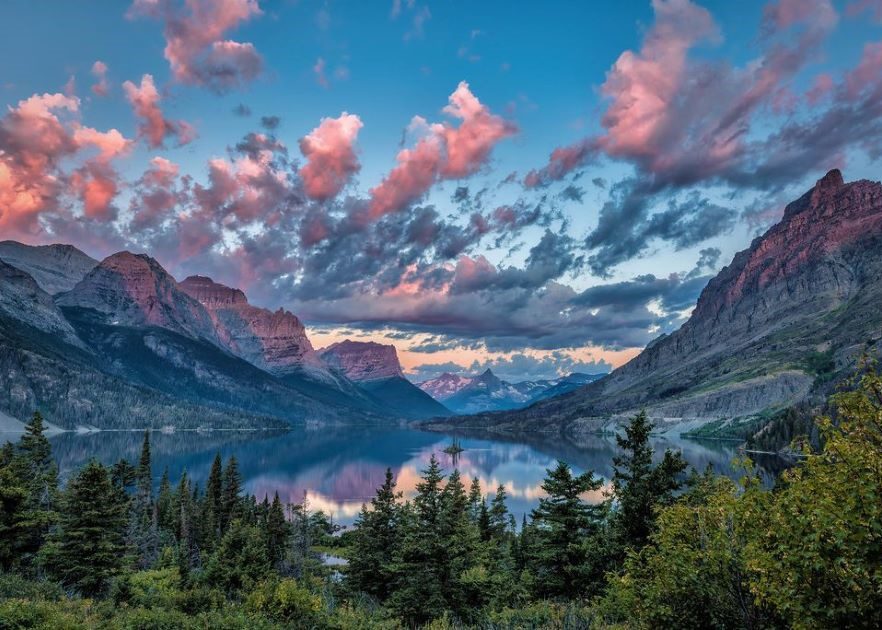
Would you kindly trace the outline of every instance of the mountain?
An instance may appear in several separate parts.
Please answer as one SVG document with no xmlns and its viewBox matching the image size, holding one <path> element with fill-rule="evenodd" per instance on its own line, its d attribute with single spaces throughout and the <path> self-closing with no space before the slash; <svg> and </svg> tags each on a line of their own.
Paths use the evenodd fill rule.
<svg viewBox="0 0 882 630">
<path fill-rule="evenodd" d="M 516 409 L 523 406 L 541 391 L 552 385 L 549 381 L 541 382 L 527 382 L 512 384 L 498 378 L 491 370 L 487 369 L 484 373 L 470 379 L 470 382 L 450 396 L 441 401 L 450 409 L 460 414 L 478 413 L 483 411 Z"/>
<path fill-rule="evenodd" d="M 818 181 L 814 187 L 786 207 L 783 218 L 732 260 L 704 289 L 693 312 L 681 328 L 652 342 L 634 359 L 602 379 L 564 395 L 540 402 L 515 413 L 487 414 L 463 419 L 457 424 L 503 430 L 536 430 L 574 433 L 598 431 L 617 425 L 621 419 L 644 408 L 663 430 L 721 432 L 740 426 L 762 426 L 775 412 L 799 404 L 821 402 L 835 381 L 851 371 L 858 356 L 866 351 L 878 355 L 882 321 L 882 183 L 863 180 L 845 184 L 840 171 L 834 170 Z"/>
<path fill-rule="evenodd" d="M 358 342 L 347 340 L 332 345 L 319 351 L 320 356 L 330 368 L 338 370 L 386 406 L 398 412 L 404 417 L 418 419 L 451 415 L 449 409 L 405 378 L 394 345 L 385 345 L 372 342 Z"/>
<path fill-rule="evenodd" d="M 595 373 L 591 374 L 583 373 L 572 373 L 567 376 L 553 382 L 549 387 L 540 390 L 529 400 L 530 404 L 565 394 L 604 377 L 606 373 Z"/>
<path fill-rule="evenodd" d="M 281 308 L 274 312 L 251 305 L 241 290 L 227 287 L 203 276 L 190 276 L 180 283 L 179 288 L 206 308 L 212 319 L 218 338 L 228 350 L 256 366 L 276 375 L 282 375 L 306 371 L 327 372 L 326 368 L 314 350 L 303 325 L 295 315 Z"/>
<path fill-rule="evenodd" d="M 333 422 L 372 421 L 401 417 L 396 411 L 383 406 L 376 397 L 324 366 L 312 349 L 301 323 L 291 313 L 266 311 L 249 306 L 243 294 L 229 299 L 232 308 L 208 308 L 189 294 L 151 257 L 122 251 L 103 260 L 68 291 L 50 297 L 27 272 L 0 262 L 0 411 L 22 420 L 39 407 L 51 421 L 62 427 L 93 426 L 106 428 L 159 427 L 165 425 L 231 427 L 278 426 L 297 421 Z M 302 363 L 316 366 L 316 371 L 293 369 Z M 255 347 L 262 353 L 249 354 Z"/>
<path fill-rule="evenodd" d="M 418 387 L 437 400 L 442 401 L 452 396 L 472 382 L 473 378 L 446 372 L 435 378 L 419 383 Z"/>
<path fill-rule="evenodd" d="M 98 261 L 92 258 L 73 246 L 58 244 L 42 246 L 30 246 L 14 241 L 0 241 L 0 260 L 30 275 L 43 290 L 51 295 L 70 290 L 97 265 Z"/>
</svg>

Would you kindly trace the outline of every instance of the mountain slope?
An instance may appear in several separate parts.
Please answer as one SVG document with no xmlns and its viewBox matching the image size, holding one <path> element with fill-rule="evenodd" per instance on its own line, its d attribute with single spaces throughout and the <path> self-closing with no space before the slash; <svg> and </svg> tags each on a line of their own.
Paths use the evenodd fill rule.
<svg viewBox="0 0 882 630">
<path fill-rule="evenodd" d="M 566 395 L 538 403 L 520 412 L 469 417 L 459 424 L 510 430 L 593 431 L 603 428 L 644 407 L 656 421 L 689 428 L 715 422 L 756 417 L 801 401 L 820 399 L 830 372 L 846 371 L 867 347 L 875 352 L 882 330 L 882 195 L 882 184 L 864 180 L 845 184 L 839 171 L 831 171 L 804 195 L 787 206 L 782 220 L 740 253 L 705 287 L 691 316 L 680 329 L 651 343 L 641 354 L 606 377 Z"/>
<path fill-rule="evenodd" d="M 327 347 L 319 351 L 321 358 L 333 369 L 338 370 L 387 407 L 391 408 L 404 417 L 413 419 L 428 418 L 451 415 L 449 409 L 444 406 L 404 377 L 395 346 L 378 344 L 373 342 L 358 342 L 346 340 Z"/>
<path fill-rule="evenodd" d="M 44 246 L 32 246 L 9 240 L 0 242 L 0 259 L 13 266 L 29 274 L 44 291 L 51 295 L 70 290 L 92 270 L 99 262 L 71 245 L 56 244 Z"/>
<path fill-rule="evenodd" d="M 445 406 L 458 413 L 463 414 L 476 413 L 485 411 L 517 409 L 523 406 L 541 391 L 551 386 L 550 381 L 540 382 L 527 382 L 512 384 L 498 378 L 491 370 L 487 369 L 484 373 L 471 379 L 469 383 L 451 396 L 444 399 Z"/>
</svg>

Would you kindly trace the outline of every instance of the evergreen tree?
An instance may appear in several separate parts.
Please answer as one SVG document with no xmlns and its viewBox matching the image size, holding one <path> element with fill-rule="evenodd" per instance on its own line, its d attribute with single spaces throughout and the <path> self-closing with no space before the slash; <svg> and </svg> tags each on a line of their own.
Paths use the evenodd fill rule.
<svg viewBox="0 0 882 630">
<path fill-rule="evenodd" d="M 273 567 L 280 567 L 284 559 L 289 537 L 289 525 L 285 518 L 284 510 L 277 491 L 276 491 L 272 503 L 266 509 L 265 523 L 268 557 Z"/>
<path fill-rule="evenodd" d="M 400 541 L 401 531 L 401 509 L 397 502 L 401 495 L 394 490 L 396 485 L 391 469 L 387 467 L 384 483 L 377 489 L 375 497 L 371 501 L 371 508 L 363 506 L 355 525 L 355 534 L 353 538 L 353 546 L 347 576 L 353 590 L 364 592 L 371 595 L 381 601 L 385 601 L 391 593 L 394 573 L 393 560 Z"/>
<path fill-rule="evenodd" d="M 194 504 L 186 471 L 183 471 L 175 494 L 174 507 L 175 515 L 174 530 L 177 541 L 177 563 L 182 581 L 187 584 L 191 570 L 198 565 L 198 550 L 193 521 L 194 517 Z"/>
<path fill-rule="evenodd" d="M 241 491 L 241 478 L 238 469 L 238 464 L 236 458 L 231 455 L 227 461 L 227 465 L 223 472 L 223 478 L 221 496 L 221 510 L 220 527 L 222 534 L 228 529 L 233 520 L 243 517 Z"/>
<path fill-rule="evenodd" d="M 149 431 L 145 431 L 139 463 L 136 469 L 135 486 L 135 493 L 131 501 L 127 537 L 127 542 L 135 554 L 135 565 L 142 570 L 151 567 L 158 557 L 159 545 L 158 531 L 152 496 L 152 475 Z"/>
<path fill-rule="evenodd" d="M 453 611 L 461 618 L 466 618 L 471 611 L 469 605 L 474 603 L 468 588 L 462 583 L 462 577 L 470 568 L 478 563 L 478 530 L 469 515 L 469 502 L 458 470 L 453 470 L 441 494 L 441 511 L 439 524 L 441 544 L 443 555 L 439 567 L 441 586 L 447 608 Z"/>
<path fill-rule="evenodd" d="M 488 529 L 492 538 L 498 540 L 502 540 L 505 536 L 507 527 L 509 520 L 509 515 L 506 503 L 507 496 L 504 486 L 499 485 L 490 506 L 488 518 Z"/>
<path fill-rule="evenodd" d="M 164 533 L 174 533 L 176 517 L 174 506 L 174 499 L 167 468 L 166 466 L 162 476 L 156 501 L 156 506 L 157 520 L 160 530 Z"/>
<path fill-rule="evenodd" d="M 28 564 L 44 542 L 56 518 L 56 505 L 58 493 L 58 478 L 56 465 L 52 457 L 51 446 L 45 435 L 45 426 L 41 415 L 37 410 L 26 425 L 24 433 L 19 441 L 16 455 L 10 463 L 26 493 L 23 507 L 20 536 L 18 544 L 24 562 Z"/>
<path fill-rule="evenodd" d="M 206 485 L 205 493 L 202 504 L 202 544 L 207 549 L 212 549 L 219 540 L 221 523 L 223 487 L 223 468 L 220 453 L 216 453 Z"/>
<path fill-rule="evenodd" d="M 469 500 L 469 513 L 473 522 L 477 523 L 480 514 L 481 504 L 484 500 L 479 479 L 475 476 L 471 481 L 468 502 Z"/>
<path fill-rule="evenodd" d="M 0 452 L 0 570 L 9 571 L 21 561 L 23 543 L 28 539 L 28 525 L 26 511 L 28 496 L 28 489 L 21 479 L 14 467 L 15 459 L 14 448 L 8 441 Z"/>
<path fill-rule="evenodd" d="M 433 453 L 428 468 L 424 470 L 411 508 L 402 511 L 402 517 L 406 524 L 399 552 L 396 557 L 395 589 L 389 600 L 389 606 L 397 615 L 412 625 L 424 623 L 441 615 L 446 607 L 441 579 L 441 569 L 446 556 L 440 525 L 442 510 L 442 483 L 444 479 L 438 460 Z"/>
<path fill-rule="evenodd" d="M 221 589 L 232 597 L 251 590 L 261 581 L 270 575 L 270 562 L 267 556 L 266 543 L 260 530 L 256 527 L 244 524 L 241 520 L 234 520 L 216 550 L 207 562 L 202 579 L 207 586 Z"/>
<path fill-rule="evenodd" d="M 645 545 L 653 529 L 657 507 L 672 503 L 674 492 L 682 486 L 678 478 L 687 466 L 681 454 L 666 450 L 661 462 L 654 467 L 652 463 L 652 447 L 649 441 L 652 425 L 644 411 L 633 418 L 625 430 L 625 437 L 617 436 L 617 444 L 625 453 L 614 458 L 613 490 L 616 502 L 614 532 L 620 558 L 627 548 L 640 549 Z"/>
<path fill-rule="evenodd" d="M 52 573 L 66 586 L 85 596 L 96 596 L 105 592 L 111 578 L 121 572 L 124 562 L 124 532 L 126 520 L 125 507 L 118 499 L 107 469 L 93 459 L 70 481 L 63 495 L 59 517 L 59 530 L 51 537 L 50 542 L 44 549 L 45 563 Z"/>
<path fill-rule="evenodd" d="M 531 560 L 537 579 L 538 593 L 545 597 L 572 598 L 586 593 L 592 576 L 591 567 L 587 566 L 586 538 L 595 534 L 599 526 L 598 508 L 584 502 L 580 495 L 586 492 L 598 490 L 601 486 L 601 480 L 595 478 L 591 470 L 575 477 L 567 464 L 560 461 L 555 469 L 549 470 L 542 487 L 548 496 L 539 500 L 539 506 L 531 513 L 535 529 L 530 533 L 536 536 L 535 546 L 531 551 Z"/>
</svg>

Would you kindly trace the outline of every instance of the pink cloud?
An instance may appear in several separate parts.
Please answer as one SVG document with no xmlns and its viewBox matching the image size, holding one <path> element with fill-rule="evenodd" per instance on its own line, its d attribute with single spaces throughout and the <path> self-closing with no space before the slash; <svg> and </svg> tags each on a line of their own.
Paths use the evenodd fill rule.
<svg viewBox="0 0 882 630">
<path fill-rule="evenodd" d="M 360 165 L 354 149 L 354 143 L 363 124 L 358 116 L 343 112 L 339 118 L 323 118 L 318 127 L 299 141 L 300 149 L 307 161 L 306 165 L 299 171 L 307 194 L 314 199 L 325 200 L 336 196 L 352 176 L 360 170 Z"/>
<path fill-rule="evenodd" d="M 851 17 L 855 17 L 865 12 L 871 12 L 875 20 L 882 21 L 882 0 L 854 0 L 848 3 L 845 10 L 847 16 Z"/>
<path fill-rule="evenodd" d="M 96 83 L 91 86 L 91 90 L 96 96 L 105 97 L 109 94 L 109 86 L 107 78 L 108 66 L 103 62 L 99 60 L 94 62 L 91 72 L 96 79 Z"/>
<path fill-rule="evenodd" d="M 806 94 L 806 98 L 810 105 L 814 105 L 818 103 L 831 93 L 834 87 L 834 81 L 831 75 L 824 73 L 817 76 L 813 82 L 812 86 Z"/>
<path fill-rule="evenodd" d="M 882 71 L 882 41 L 865 44 L 859 64 L 847 73 L 845 80 L 845 91 L 847 96 L 852 99 L 857 97 L 868 87 L 874 88 Z"/>
<path fill-rule="evenodd" d="M 88 218 L 107 218 L 111 213 L 111 202 L 118 190 L 118 177 L 110 164 L 113 159 L 129 150 L 131 143 L 118 130 L 101 131 L 80 125 L 77 119 L 80 103 L 76 97 L 56 93 L 36 95 L 20 102 L 0 120 L 0 228 L 5 234 L 37 237 L 45 231 L 39 220 L 40 216 L 55 213 L 73 216 L 67 208 L 62 209 L 58 203 L 62 195 L 71 193 L 82 201 L 84 215 Z M 62 169 L 62 162 L 94 148 L 98 153 L 88 158 L 68 176 Z"/>
<path fill-rule="evenodd" d="M 127 99 L 131 105 L 136 116 L 141 119 L 138 128 L 139 135 L 144 138 L 150 148 L 158 148 L 162 146 L 166 137 L 175 137 L 178 146 L 182 146 L 192 141 L 195 137 L 195 130 L 190 124 L 183 121 L 172 121 L 165 118 L 159 104 L 161 99 L 158 91 L 155 86 L 152 75 L 144 73 L 139 86 L 130 81 L 124 82 L 123 87 Z"/>
<path fill-rule="evenodd" d="M 467 82 L 461 82 L 449 98 L 449 102 L 443 112 L 462 121 L 458 127 L 445 123 L 429 125 L 422 117 L 414 117 L 408 129 L 422 136 L 413 149 L 403 149 L 396 157 L 398 164 L 380 184 L 371 190 L 370 218 L 375 219 L 400 209 L 422 198 L 438 179 L 460 179 L 476 173 L 488 160 L 492 150 L 498 142 L 516 133 L 517 129 L 514 124 L 494 114 L 473 95 Z"/>
<path fill-rule="evenodd" d="M 223 39 L 226 33 L 251 18 L 263 14 L 256 0 L 186 0 L 185 8 L 176 6 L 172 0 L 135 0 L 129 12 L 130 16 L 145 16 L 163 20 L 166 43 L 164 54 L 169 63 L 175 80 L 180 83 L 205 86 L 214 91 L 221 93 L 243 86 L 256 78 L 262 69 L 262 59 L 252 44 Z"/>
</svg>

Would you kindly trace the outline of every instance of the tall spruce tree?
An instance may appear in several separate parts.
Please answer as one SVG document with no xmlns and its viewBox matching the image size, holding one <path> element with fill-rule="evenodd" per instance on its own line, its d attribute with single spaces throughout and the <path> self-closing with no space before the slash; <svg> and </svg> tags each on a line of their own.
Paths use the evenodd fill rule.
<svg viewBox="0 0 882 630">
<path fill-rule="evenodd" d="M 45 540 L 56 518 L 56 506 L 58 495 L 58 480 L 57 467 L 52 457 L 51 446 L 45 434 L 45 425 L 41 413 L 36 411 L 25 427 L 25 431 L 18 444 L 17 453 L 11 464 L 26 492 L 23 508 L 20 536 L 18 544 L 24 563 L 29 564 Z"/>
<path fill-rule="evenodd" d="M 208 478 L 202 503 L 201 536 L 204 549 L 213 549 L 220 539 L 221 531 L 223 484 L 223 467 L 220 453 L 216 453 Z"/>
<path fill-rule="evenodd" d="M 377 490 L 370 507 L 363 506 L 355 525 L 354 543 L 347 573 L 349 582 L 353 590 L 364 592 L 382 601 L 386 600 L 392 592 L 394 572 L 393 560 L 400 544 L 401 528 L 401 508 L 397 502 L 401 495 L 395 491 L 396 484 L 391 469 L 387 468 L 384 482 Z"/>
<path fill-rule="evenodd" d="M 12 444 L 8 441 L 0 452 L 0 570 L 9 571 L 20 563 L 23 545 L 26 541 L 28 532 L 26 510 L 28 495 L 28 490 L 15 467 L 15 452 Z"/>
<path fill-rule="evenodd" d="M 428 467 L 423 471 L 421 480 L 417 485 L 417 492 L 411 507 L 402 513 L 406 523 L 396 563 L 395 589 L 388 601 L 390 609 L 411 625 L 419 625 L 439 616 L 444 612 L 446 605 L 441 577 L 441 569 L 446 557 L 446 552 L 441 534 L 442 484 L 444 477 L 437 458 L 432 454 Z"/>
<path fill-rule="evenodd" d="M 290 530 L 278 492 L 275 492 L 273 500 L 266 509 L 265 523 L 268 557 L 273 567 L 280 569 L 285 559 L 286 551 L 290 534 Z"/>
<path fill-rule="evenodd" d="M 671 504 L 675 492 L 682 484 L 679 478 L 688 465 L 681 454 L 667 449 L 659 465 L 653 465 L 650 437 L 653 426 L 645 412 L 639 412 L 625 429 L 625 437 L 617 436 L 617 444 L 625 453 L 614 458 L 614 474 L 612 480 L 615 503 L 613 530 L 618 556 L 622 558 L 627 548 L 638 550 L 644 546 L 653 530 L 658 507 Z"/>
<path fill-rule="evenodd" d="M 582 500 L 581 495 L 586 492 L 599 490 L 602 482 L 589 471 L 575 477 L 567 463 L 559 461 L 556 468 L 548 470 L 542 487 L 548 496 L 541 499 L 537 508 L 532 512 L 533 526 L 530 536 L 535 536 L 531 550 L 531 563 L 537 578 L 536 583 L 539 596 L 570 599 L 585 594 L 589 588 L 592 572 L 587 563 L 586 539 L 595 534 L 599 526 L 599 509 Z"/>
<path fill-rule="evenodd" d="M 221 512 L 220 527 L 222 533 L 226 532 L 233 520 L 243 517 L 241 490 L 241 479 L 236 458 L 231 455 L 223 472 L 223 476 L 221 498 Z"/>
<path fill-rule="evenodd" d="M 136 568 L 145 569 L 151 567 L 158 557 L 159 547 L 159 540 L 157 523 L 152 494 L 152 469 L 149 431 L 145 431 L 139 463 L 136 469 L 135 486 L 135 492 L 130 504 L 130 510 L 127 537 L 127 542 L 134 554 Z"/>
<path fill-rule="evenodd" d="M 474 601 L 462 580 L 462 576 L 479 561 L 479 536 L 478 529 L 470 518 L 469 509 L 469 500 L 461 480 L 461 476 L 458 470 L 453 470 L 441 494 L 441 512 L 439 522 L 440 535 L 443 558 L 439 568 L 442 592 L 447 608 L 451 610 L 460 618 L 466 618 L 470 612 L 470 605 Z"/>
<path fill-rule="evenodd" d="M 85 596 L 96 596 L 105 593 L 112 578 L 121 572 L 124 565 L 126 510 L 113 486 L 107 469 L 93 459 L 69 482 L 60 505 L 58 532 L 54 532 L 44 550 L 45 563 L 53 575 L 66 586 Z"/>
</svg>

